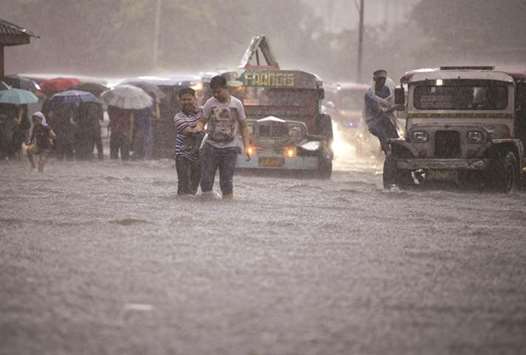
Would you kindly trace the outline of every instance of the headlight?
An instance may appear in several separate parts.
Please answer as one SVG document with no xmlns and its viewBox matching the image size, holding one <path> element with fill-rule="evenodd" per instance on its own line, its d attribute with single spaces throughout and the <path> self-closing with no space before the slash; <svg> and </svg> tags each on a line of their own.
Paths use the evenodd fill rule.
<svg viewBox="0 0 526 355">
<path fill-rule="evenodd" d="M 256 154 L 256 147 L 254 146 L 248 146 L 246 149 L 247 154 L 252 157 L 253 156 Z"/>
<path fill-rule="evenodd" d="M 428 141 L 429 139 L 429 135 L 424 131 L 413 131 L 411 135 L 412 135 L 412 140 L 415 142 L 420 143 L 424 143 Z"/>
<path fill-rule="evenodd" d="M 290 147 L 285 147 L 283 153 L 285 157 L 289 158 L 293 158 L 297 156 L 297 151 L 296 147 L 292 146 L 288 146 Z"/>
<path fill-rule="evenodd" d="M 479 144 L 483 142 L 484 138 L 484 136 L 482 132 L 478 131 L 468 131 L 467 134 L 467 138 L 469 143 L 474 144 Z"/>
</svg>

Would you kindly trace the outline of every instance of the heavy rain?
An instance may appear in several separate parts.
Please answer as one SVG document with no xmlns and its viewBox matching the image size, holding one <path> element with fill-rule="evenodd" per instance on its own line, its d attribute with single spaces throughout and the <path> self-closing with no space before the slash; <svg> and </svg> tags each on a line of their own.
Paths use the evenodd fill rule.
<svg viewBox="0 0 526 355">
<path fill-rule="evenodd" d="M 246 0 L 185 2 L 174 0 L 9 0 L 0 2 L 0 354 L 525 354 L 526 348 L 526 3 L 522 0 Z"/>
</svg>

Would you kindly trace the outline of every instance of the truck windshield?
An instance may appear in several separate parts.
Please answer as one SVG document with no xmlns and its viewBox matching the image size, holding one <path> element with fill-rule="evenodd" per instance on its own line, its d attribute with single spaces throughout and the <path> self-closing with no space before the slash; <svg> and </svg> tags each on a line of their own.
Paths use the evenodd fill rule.
<svg viewBox="0 0 526 355">
<path fill-rule="evenodd" d="M 414 105 L 417 109 L 432 110 L 501 110 L 506 108 L 508 104 L 508 89 L 504 84 L 493 81 L 478 81 L 474 83 L 458 80 L 449 80 L 437 85 L 419 85 L 415 87 L 414 96 Z"/>
</svg>

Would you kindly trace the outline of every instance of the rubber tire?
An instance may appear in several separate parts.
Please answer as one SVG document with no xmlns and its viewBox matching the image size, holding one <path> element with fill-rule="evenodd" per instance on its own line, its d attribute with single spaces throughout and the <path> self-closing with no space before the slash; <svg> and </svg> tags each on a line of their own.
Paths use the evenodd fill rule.
<svg viewBox="0 0 526 355">
<path fill-rule="evenodd" d="M 519 172 L 517 158 L 513 152 L 508 151 L 498 156 L 496 160 L 492 170 L 490 174 L 491 179 L 491 184 L 498 192 L 507 193 L 511 192 L 518 189 L 519 185 Z"/>
<path fill-rule="evenodd" d="M 332 161 L 326 159 L 320 158 L 318 169 L 318 177 L 321 179 L 330 179 L 330 178 L 332 174 Z"/>
</svg>

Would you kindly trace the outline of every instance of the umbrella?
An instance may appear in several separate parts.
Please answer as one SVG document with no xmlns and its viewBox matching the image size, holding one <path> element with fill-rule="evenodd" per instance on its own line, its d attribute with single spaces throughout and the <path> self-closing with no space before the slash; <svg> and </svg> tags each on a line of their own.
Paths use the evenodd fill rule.
<svg viewBox="0 0 526 355">
<path fill-rule="evenodd" d="M 64 91 L 72 88 L 80 84 L 80 80 L 73 78 L 53 78 L 55 79 L 50 79 L 42 81 L 40 85 L 42 91 L 48 94 L 53 93 Z"/>
<path fill-rule="evenodd" d="M 119 85 L 114 88 L 103 93 L 101 97 L 107 105 L 114 106 L 123 109 L 142 109 L 151 106 L 153 102 L 152 98 L 142 89 L 135 86 L 129 85 Z"/>
<path fill-rule="evenodd" d="M 78 85 L 73 88 L 75 90 L 85 91 L 91 93 L 96 96 L 99 96 L 105 91 L 109 88 L 102 84 L 91 82 L 85 82 Z"/>
<path fill-rule="evenodd" d="M 26 90 L 18 89 L 10 89 L 6 90 L 0 91 L 0 103 L 19 105 L 30 104 L 38 102 L 38 97 L 31 92 Z"/>
<path fill-rule="evenodd" d="M 49 100 L 49 107 L 55 107 L 62 104 L 79 104 L 83 102 L 98 102 L 97 98 L 91 93 L 83 91 L 75 90 L 71 90 L 67 91 L 61 92 L 52 96 Z"/>
<path fill-rule="evenodd" d="M 147 93 L 154 96 L 158 102 L 164 98 L 166 97 L 166 96 L 160 88 L 156 85 L 152 83 L 144 81 L 129 81 L 125 82 L 126 85 L 130 85 L 138 87 L 142 89 Z"/>
<path fill-rule="evenodd" d="M 39 90 L 40 90 L 40 86 L 34 81 L 28 78 L 22 76 L 16 75 L 7 75 L 9 76 L 5 76 L 3 80 L 9 85 L 14 88 L 16 88 L 30 91 L 35 92 Z"/>
</svg>

